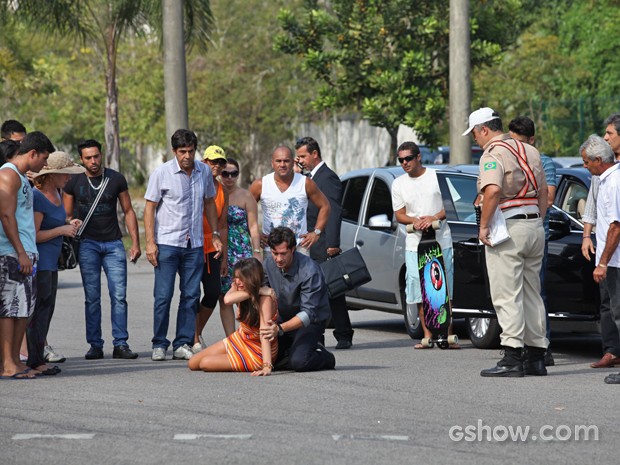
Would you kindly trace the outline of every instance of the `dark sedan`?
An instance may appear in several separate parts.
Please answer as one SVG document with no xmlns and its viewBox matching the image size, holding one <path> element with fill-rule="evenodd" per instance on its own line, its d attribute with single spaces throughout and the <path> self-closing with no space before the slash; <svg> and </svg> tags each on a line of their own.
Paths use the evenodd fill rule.
<svg viewBox="0 0 620 465">
<path fill-rule="evenodd" d="M 394 179 L 405 172 L 399 166 L 353 171 L 342 176 L 343 192 L 343 219 L 341 243 L 343 249 L 359 247 L 373 278 L 369 283 L 347 294 L 349 308 L 366 308 L 404 314 L 406 328 L 411 337 L 419 338 L 422 332 L 416 315 L 407 315 L 404 294 L 404 281 L 405 227 L 395 222 L 391 201 L 391 185 Z M 555 203 L 551 213 L 548 269 L 545 283 L 548 299 L 548 310 L 554 326 L 561 323 L 564 329 L 590 331 L 595 330 L 598 319 L 598 289 L 592 279 L 593 263 L 585 260 L 581 254 L 582 225 L 581 220 L 591 176 L 584 168 L 572 169 L 558 169 L 558 186 Z M 447 218 L 453 235 L 455 280 L 454 285 L 454 317 L 467 317 L 467 328 L 473 344 L 480 348 L 496 347 L 500 330 L 489 295 L 483 247 L 478 242 L 473 201 L 476 195 L 477 165 L 464 165 L 437 170 Z"/>
</svg>

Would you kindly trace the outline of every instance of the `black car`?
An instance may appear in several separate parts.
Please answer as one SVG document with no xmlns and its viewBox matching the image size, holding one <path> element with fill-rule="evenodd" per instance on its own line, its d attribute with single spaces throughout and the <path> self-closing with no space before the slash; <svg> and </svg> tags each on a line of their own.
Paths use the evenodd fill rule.
<svg viewBox="0 0 620 465">
<path fill-rule="evenodd" d="M 373 279 L 367 284 L 347 294 L 347 305 L 353 309 L 372 309 L 404 314 L 406 328 L 411 337 L 418 338 L 422 335 L 417 313 L 408 315 L 404 297 L 405 267 L 405 228 L 395 221 L 391 200 L 391 185 L 394 179 L 404 173 L 401 167 L 387 167 L 354 171 L 341 176 L 343 187 L 343 220 L 340 245 L 344 250 L 357 246 L 364 257 Z M 590 174 L 583 168 L 557 170 L 558 182 L 555 204 L 551 211 L 549 253 L 545 287 L 548 298 L 548 310 L 554 328 L 559 322 L 564 330 L 596 331 L 599 318 L 598 289 L 592 278 L 593 263 L 585 260 L 581 253 L 583 225 L 581 219 L 590 182 Z M 437 173 L 446 213 L 453 237 L 454 273 L 454 290 L 453 309 L 455 318 L 465 317 L 470 338 L 475 347 L 486 348 L 495 347 L 498 343 L 500 330 L 490 298 L 483 246 L 479 242 L 473 202 L 476 196 L 476 182 L 478 167 L 473 164 L 439 169 Z"/>
</svg>

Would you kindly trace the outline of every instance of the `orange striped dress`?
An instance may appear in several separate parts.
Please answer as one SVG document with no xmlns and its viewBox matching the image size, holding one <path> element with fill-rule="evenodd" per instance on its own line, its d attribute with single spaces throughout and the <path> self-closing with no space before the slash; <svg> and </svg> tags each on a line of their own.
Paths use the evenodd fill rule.
<svg viewBox="0 0 620 465">
<path fill-rule="evenodd" d="M 223 340 L 225 346 L 228 359 L 232 367 L 233 371 L 246 372 L 261 370 L 263 367 L 263 361 L 262 350 L 259 331 L 258 327 L 253 328 L 242 322 L 239 327 L 232 335 Z M 278 349 L 277 337 L 271 344 L 272 364 L 277 359 Z M 273 322 L 277 321 L 277 311 L 273 318 Z"/>
</svg>

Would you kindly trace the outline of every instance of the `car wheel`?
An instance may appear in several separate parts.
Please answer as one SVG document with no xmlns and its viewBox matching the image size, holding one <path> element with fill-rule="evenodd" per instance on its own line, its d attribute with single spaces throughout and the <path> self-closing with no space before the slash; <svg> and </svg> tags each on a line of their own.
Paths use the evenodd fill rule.
<svg viewBox="0 0 620 465">
<path fill-rule="evenodd" d="M 405 325 L 407 332 L 412 339 L 421 339 L 423 336 L 423 329 L 419 319 L 417 304 L 411 304 L 407 305 L 405 300 L 404 295 L 402 296 L 404 319 Z"/>
<path fill-rule="evenodd" d="M 492 349 L 500 347 L 500 335 L 502 331 L 497 319 L 493 318 L 467 318 L 467 331 L 473 346 L 477 348 L 486 349 Z"/>
</svg>

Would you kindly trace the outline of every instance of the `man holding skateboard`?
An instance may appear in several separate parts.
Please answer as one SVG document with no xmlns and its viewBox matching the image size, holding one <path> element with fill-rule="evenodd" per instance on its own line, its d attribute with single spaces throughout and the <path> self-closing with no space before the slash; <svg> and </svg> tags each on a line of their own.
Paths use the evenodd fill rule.
<svg viewBox="0 0 620 465">
<path fill-rule="evenodd" d="M 422 297 L 418 267 L 418 245 L 422 238 L 422 232 L 432 227 L 433 221 L 440 221 L 440 226 L 436 233 L 436 239 L 442 250 L 448 284 L 450 299 L 452 298 L 453 269 L 452 248 L 452 239 L 449 227 L 445 220 L 446 216 L 435 170 L 430 170 L 422 166 L 419 147 L 413 142 L 402 142 L 397 151 L 398 160 L 406 173 L 394 180 L 392 187 L 392 203 L 397 221 L 413 231 L 406 236 L 406 292 L 407 312 L 410 312 L 410 319 L 414 321 L 417 311 L 424 333 L 424 339 L 432 338 L 432 334 L 425 324 L 422 303 Z M 415 349 L 422 349 L 427 347 L 421 343 L 415 345 Z M 458 344 L 451 344 L 451 348 L 459 348 Z"/>
<path fill-rule="evenodd" d="M 504 134 L 502 122 L 498 114 L 486 106 L 475 111 L 469 116 L 469 127 L 462 135 L 472 134 L 474 139 L 484 150 L 480 163 L 478 183 L 479 192 L 483 195 L 479 235 L 480 241 L 485 244 L 485 254 L 492 300 L 502 332 L 500 341 L 505 354 L 495 367 L 481 371 L 482 377 L 522 377 L 526 374 L 540 376 L 547 375 L 544 358 L 548 343 L 546 336 L 545 309 L 540 293 L 540 282 L 539 275 L 544 253 L 544 235 L 543 220 L 547 207 L 547 185 L 539 153 L 533 146 L 512 139 L 509 134 Z M 504 218 L 509 239 L 494 245 L 490 239 L 490 227 L 497 209 Z"/>
</svg>

